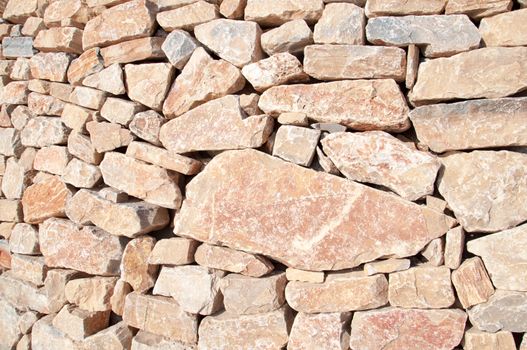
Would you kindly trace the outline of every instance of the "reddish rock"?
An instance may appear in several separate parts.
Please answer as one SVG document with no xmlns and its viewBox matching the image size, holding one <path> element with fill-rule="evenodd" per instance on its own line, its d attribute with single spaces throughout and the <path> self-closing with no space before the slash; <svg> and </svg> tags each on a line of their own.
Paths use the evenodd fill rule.
<svg viewBox="0 0 527 350">
<path fill-rule="evenodd" d="M 43 30 L 39 32 L 34 41 L 34 47 L 42 52 L 65 52 L 77 54 L 83 54 L 82 43 L 83 31 L 77 28 L 71 27 L 59 27 L 57 28 L 51 28 L 47 30 Z"/>
<path fill-rule="evenodd" d="M 82 80 L 86 77 L 96 73 L 100 71 L 104 68 L 99 48 L 94 48 L 84 51 L 79 57 L 72 61 L 69 67 L 67 72 L 68 80 L 70 84 L 77 85 L 81 85 Z"/>
<path fill-rule="evenodd" d="M 104 64 L 106 67 L 117 63 L 122 64 L 131 62 L 165 58 L 161 47 L 165 39 L 161 37 L 146 37 L 148 38 L 143 38 L 127 41 L 103 48 L 101 50 L 101 54 L 104 60 Z"/>
<path fill-rule="evenodd" d="M 23 195 L 22 200 L 25 221 L 29 223 L 40 223 L 49 218 L 54 217 L 65 217 L 65 208 L 67 200 L 73 195 L 73 191 L 63 182 L 56 176 L 52 176 L 47 179 L 39 183 L 37 183 L 27 188 Z"/>
<path fill-rule="evenodd" d="M 298 313 L 296 316 L 290 332 L 289 341 L 287 346 L 288 350 L 314 350 L 318 349 L 335 350 L 345 350 L 349 349 L 349 332 L 351 317 L 351 312 L 344 312 L 342 313 L 324 313 L 316 314 Z"/>
<path fill-rule="evenodd" d="M 33 56 L 30 60 L 30 66 L 31 74 L 34 79 L 41 79 L 60 82 L 64 82 L 67 81 L 67 73 L 69 65 L 73 58 L 71 54 L 59 52 L 60 53 L 39 53 Z"/>
<path fill-rule="evenodd" d="M 148 258 L 155 244 L 155 238 L 148 236 L 144 236 L 132 240 L 127 245 L 124 251 L 121 263 L 121 279 L 131 285 L 134 291 L 144 293 L 153 287 L 157 276 L 158 266 L 148 264 Z"/>
</svg>

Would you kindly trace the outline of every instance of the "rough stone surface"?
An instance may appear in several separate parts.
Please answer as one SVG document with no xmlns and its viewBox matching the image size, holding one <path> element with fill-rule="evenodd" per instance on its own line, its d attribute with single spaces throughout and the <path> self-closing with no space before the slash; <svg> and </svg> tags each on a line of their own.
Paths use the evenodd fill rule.
<svg viewBox="0 0 527 350">
<path fill-rule="evenodd" d="M 105 101 L 100 111 L 101 117 L 112 123 L 122 124 L 120 125 L 126 126 L 130 123 L 133 118 L 135 114 L 145 109 L 141 104 L 120 98 L 108 97 Z"/>
<path fill-rule="evenodd" d="M 67 165 L 62 176 L 62 180 L 67 183 L 78 188 L 92 188 L 101 182 L 102 175 L 98 167 L 92 164 L 87 163 L 81 160 L 74 158 Z"/>
<path fill-rule="evenodd" d="M 156 112 L 152 110 L 147 111 L 138 113 L 134 117 L 134 118 L 129 125 L 129 129 L 133 134 L 142 139 L 152 144 L 157 146 L 161 146 L 161 143 L 159 139 L 159 133 L 162 125 L 166 122 L 165 118 Z"/>
<path fill-rule="evenodd" d="M 294 126 L 284 125 L 279 128 L 274 139 L 273 156 L 279 157 L 283 159 L 299 165 L 308 166 L 310 165 L 314 157 L 316 146 L 318 143 L 321 132 L 318 130 Z"/>
<path fill-rule="evenodd" d="M 120 95 L 126 92 L 124 81 L 124 76 L 123 71 L 119 64 L 113 64 L 108 67 L 83 79 L 82 83 L 86 86 L 101 90 L 110 93 L 114 95 Z"/>
<path fill-rule="evenodd" d="M 40 31 L 36 37 L 33 44 L 34 47 L 42 52 L 65 52 L 77 54 L 82 54 L 83 52 L 82 45 L 83 31 L 77 28 L 71 27 L 59 27 Z"/>
<path fill-rule="evenodd" d="M 100 153 L 102 159 L 102 153 L 114 150 L 128 145 L 132 142 L 134 138 L 130 131 L 118 124 L 112 123 L 91 121 L 86 124 L 86 128 L 89 133 L 92 147 L 96 152 Z"/>
<path fill-rule="evenodd" d="M 463 342 L 463 346 L 464 350 L 516 350 L 516 345 L 513 336 L 511 332 L 503 331 L 492 333 L 484 332 L 480 331 L 475 328 L 469 328 L 465 333 Z"/>
<path fill-rule="evenodd" d="M 510 11 L 512 7 L 513 3 L 511 0 L 485 0 L 481 1 L 463 0 L 448 0 L 445 9 L 445 14 L 457 14 L 461 13 L 466 14 L 470 17 L 477 20 L 486 17 L 495 15 L 504 12 Z"/>
<path fill-rule="evenodd" d="M 492 332 L 496 332 L 501 330 L 513 332 L 527 332 L 527 322 L 525 311 L 527 307 L 527 295 L 525 292 L 498 290 L 486 302 L 476 305 L 467 311 L 472 325 L 482 331 Z"/>
<path fill-rule="evenodd" d="M 487 47 L 498 46 L 522 46 L 527 45 L 527 40 L 521 36 L 517 36 L 518 31 L 522 32 L 527 29 L 527 10 L 525 9 L 505 13 L 482 19 L 479 29 L 482 37 L 483 42 Z"/>
<path fill-rule="evenodd" d="M 353 4 L 347 3 L 333 3 L 325 5 L 323 13 L 321 17 L 316 24 L 314 28 L 314 42 L 324 44 L 340 44 L 365 45 L 365 30 L 366 20 L 364 14 L 364 9 Z"/>
<path fill-rule="evenodd" d="M 67 73 L 69 65 L 73 58 L 72 54 L 62 53 L 39 53 L 30 58 L 30 66 L 31 74 L 34 79 L 43 79 L 52 81 L 63 82 L 67 81 Z"/>
<path fill-rule="evenodd" d="M 309 23 L 313 23 L 320 19 L 324 8 L 323 0 L 307 0 L 303 1 L 287 0 L 248 0 L 245 10 L 245 21 L 254 21 L 264 26 L 277 26 L 296 19 L 301 19 L 305 20 Z"/>
<path fill-rule="evenodd" d="M 2 52 L 3 56 L 8 58 L 27 57 L 32 57 L 35 53 L 33 46 L 33 39 L 29 37 L 7 37 L 2 40 Z"/>
<path fill-rule="evenodd" d="M 91 335 L 96 333 L 101 330 L 108 327 L 109 317 L 109 312 L 91 312 L 77 308 L 71 305 L 65 305 L 52 321 L 53 326 L 63 332 L 68 336 L 75 340 L 82 340 Z"/>
<path fill-rule="evenodd" d="M 59 175 L 63 175 L 65 171 L 67 165 L 71 157 L 67 151 L 67 147 L 63 146 L 51 146 L 45 147 L 37 151 L 34 160 L 33 166 L 35 170 L 45 171 L 52 174 Z"/>
<path fill-rule="evenodd" d="M 144 293 L 154 286 L 158 270 L 158 266 L 148 264 L 148 258 L 153 249 L 156 241 L 154 237 L 146 236 L 142 237 L 136 238 L 128 243 L 124 251 L 121 266 L 121 279 L 131 285 L 134 291 Z"/>
<path fill-rule="evenodd" d="M 349 348 L 349 329 L 351 318 L 351 312 L 345 312 L 341 313 L 328 313 L 314 314 L 300 313 L 296 315 L 289 337 L 288 350 L 314 350 L 318 349 L 337 350 L 345 350 Z"/>
<path fill-rule="evenodd" d="M 393 259 L 388 259 L 384 260 L 376 261 L 364 264 L 364 270 L 367 275 L 373 275 L 381 273 L 389 273 L 407 270 L 410 268 L 411 261 L 408 259 L 395 259 L 391 258 Z"/>
<path fill-rule="evenodd" d="M 176 237 L 174 238 L 158 240 L 148 259 L 148 264 L 167 265 L 185 265 L 193 263 L 195 252 L 199 244 L 197 241 L 181 237 Z"/>
<path fill-rule="evenodd" d="M 68 200 L 73 195 L 73 191 L 57 176 L 52 176 L 41 182 L 33 184 L 26 189 L 22 198 L 22 202 L 25 222 L 30 223 L 41 223 L 45 220 L 52 217 L 65 217 L 65 207 Z"/>
<path fill-rule="evenodd" d="M 81 309 L 86 310 L 91 312 L 96 311 L 104 311 L 111 310 L 111 304 L 110 299 L 113 293 L 118 277 L 101 277 L 97 276 L 95 277 L 74 279 L 66 284 L 65 291 L 65 295 L 69 303 L 77 305 Z"/>
<path fill-rule="evenodd" d="M 455 0 L 451 1 L 443 0 L 433 0 L 424 2 L 417 0 L 402 1 L 400 0 L 370 0 L 366 2 L 365 12 L 368 18 L 383 16 L 419 15 L 430 15 L 441 14 L 445 8 L 446 3 L 455 2 Z"/>
<path fill-rule="evenodd" d="M 219 14 L 218 7 L 205 1 L 197 1 L 185 6 L 180 7 L 176 9 L 171 10 L 158 13 L 156 18 L 158 23 L 165 31 L 170 32 L 179 29 L 188 31 L 192 31 L 198 25 L 211 21 L 220 17 Z"/>
<path fill-rule="evenodd" d="M 456 270 L 452 272 L 452 282 L 456 290 L 459 299 L 464 308 L 468 308 L 474 305 L 486 302 L 494 293 L 494 288 L 487 273 L 482 261 L 479 257 L 474 257 L 464 261 Z"/>
<path fill-rule="evenodd" d="M 68 138 L 68 152 L 72 155 L 88 163 L 98 165 L 102 160 L 103 156 L 101 153 L 97 152 L 94 146 L 89 137 L 76 132 L 72 132 Z"/>
<path fill-rule="evenodd" d="M 444 253 L 444 265 L 454 270 L 458 268 L 461 263 L 465 245 L 465 232 L 461 226 L 458 226 L 449 230 L 446 235 Z"/>
<path fill-rule="evenodd" d="M 190 58 L 195 49 L 199 46 L 198 42 L 190 34 L 183 30 L 174 30 L 167 36 L 163 43 L 161 48 L 165 54 L 172 65 L 176 68 L 182 70 Z"/>
<path fill-rule="evenodd" d="M 87 87 L 77 86 L 69 96 L 70 102 L 86 108 L 92 109 L 96 110 L 101 108 L 104 103 L 106 99 L 107 94 L 103 91 Z"/>
<path fill-rule="evenodd" d="M 77 58 L 73 60 L 68 68 L 67 73 L 67 77 L 70 84 L 75 85 L 80 85 L 84 78 L 100 71 L 104 68 L 99 48 L 94 48 L 87 50 L 83 53 Z"/>
<path fill-rule="evenodd" d="M 126 84 L 130 99 L 158 111 L 162 109 L 164 99 L 167 93 L 174 74 L 174 69 L 169 63 L 150 63 L 146 64 L 134 65 L 130 64 L 125 66 Z"/>
<path fill-rule="evenodd" d="M 143 38 L 127 41 L 103 48 L 101 50 L 101 54 L 103 58 L 105 67 L 117 63 L 122 64 L 146 60 L 154 60 L 164 58 L 164 55 L 161 49 L 161 47 L 165 39 L 161 37 L 146 37 L 148 38 Z"/>
<path fill-rule="evenodd" d="M 277 53 L 288 52 L 294 54 L 303 52 L 305 46 L 313 43 L 313 33 L 307 23 L 302 19 L 298 19 L 287 22 L 280 26 L 267 31 L 261 35 L 261 45 L 263 50 L 270 56 Z"/>
<path fill-rule="evenodd" d="M 11 234 L 9 238 L 9 248 L 11 252 L 19 254 L 34 255 L 40 254 L 38 230 L 35 226 L 29 224 L 23 223 L 17 223 L 12 229 Z"/>
</svg>

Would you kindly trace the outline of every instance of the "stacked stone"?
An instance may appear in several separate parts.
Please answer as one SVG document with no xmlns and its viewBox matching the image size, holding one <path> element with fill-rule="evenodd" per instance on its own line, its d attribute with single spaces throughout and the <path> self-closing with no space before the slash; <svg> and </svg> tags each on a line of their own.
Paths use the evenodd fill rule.
<svg viewBox="0 0 527 350">
<path fill-rule="evenodd" d="M 527 328 L 527 206 L 527 97 L 527 36 L 526 1 L 498 0 L 222 0 L 9 0 L 0 23 L 0 270 L 0 349 L 32 350 L 315 349 L 344 350 L 419 349 L 516 350 Z"/>
</svg>

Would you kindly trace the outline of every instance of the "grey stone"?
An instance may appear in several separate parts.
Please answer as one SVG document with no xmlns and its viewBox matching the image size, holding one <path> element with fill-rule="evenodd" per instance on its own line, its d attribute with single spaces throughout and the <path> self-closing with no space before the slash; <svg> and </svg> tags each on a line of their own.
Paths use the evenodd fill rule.
<svg viewBox="0 0 527 350">
<path fill-rule="evenodd" d="M 495 294 L 485 303 L 476 305 L 467 311 L 471 324 L 482 331 L 495 332 L 502 330 L 521 333 L 527 331 L 527 293 L 523 292 L 514 291 L 496 290 Z"/>
<path fill-rule="evenodd" d="M 36 52 L 33 47 L 33 38 L 29 37 L 5 37 L 2 41 L 2 50 L 3 56 L 8 58 L 27 57 L 32 57 Z"/>
<path fill-rule="evenodd" d="M 190 58 L 195 49 L 200 45 L 198 43 L 190 34 L 183 30 L 174 30 L 167 36 L 161 47 L 163 51 L 172 65 L 176 68 L 181 70 L 183 68 Z"/>
</svg>

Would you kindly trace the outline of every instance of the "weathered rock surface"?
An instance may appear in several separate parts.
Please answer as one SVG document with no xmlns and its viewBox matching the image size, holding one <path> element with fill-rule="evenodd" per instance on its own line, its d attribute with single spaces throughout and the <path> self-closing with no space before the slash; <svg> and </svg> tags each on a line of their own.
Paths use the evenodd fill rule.
<svg viewBox="0 0 527 350">
<path fill-rule="evenodd" d="M 152 110 L 147 110 L 149 111 L 142 112 L 135 115 L 133 120 L 129 125 L 129 129 L 133 134 L 142 139 L 152 144 L 157 146 L 161 146 L 161 142 L 159 140 L 159 134 L 161 126 L 166 122 L 166 119 L 158 113 Z"/>
<path fill-rule="evenodd" d="M 516 346 L 512 332 L 502 331 L 494 333 L 483 332 L 476 329 L 477 328 L 472 327 L 466 331 L 463 342 L 463 346 L 464 350 L 515 350 Z"/>
<path fill-rule="evenodd" d="M 62 53 L 39 53 L 30 58 L 30 66 L 31 74 L 34 79 L 43 79 L 52 81 L 63 82 L 67 81 L 67 73 L 69 65 L 73 58 L 72 54 Z"/>
<path fill-rule="evenodd" d="M 125 93 L 126 91 L 124 83 L 124 76 L 123 71 L 119 64 L 113 64 L 108 67 L 102 70 L 83 79 L 82 82 L 83 85 L 104 91 L 110 93 L 114 95 L 120 95 Z"/>
<path fill-rule="evenodd" d="M 150 63 L 135 65 L 129 64 L 125 66 L 126 83 L 128 94 L 131 100 L 138 102 L 155 110 L 159 111 L 162 109 L 163 101 L 167 93 L 174 74 L 173 67 L 167 63 Z"/>
<path fill-rule="evenodd" d="M 492 332 L 496 332 L 501 330 L 513 332 L 526 332 L 527 328 L 527 320 L 526 316 L 527 302 L 527 294 L 524 292 L 497 290 L 487 302 L 476 305 L 467 311 L 472 325 L 483 331 Z"/>
<path fill-rule="evenodd" d="M 83 31 L 77 28 L 71 27 L 58 27 L 56 28 L 52 28 L 40 31 L 36 37 L 33 44 L 34 47 L 42 52 L 65 52 L 77 54 L 82 54 L 83 52 L 82 45 Z"/>
<path fill-rule="evenodd" d="M 93 312 L 82 310 L 71 305 L 65 305 L 59 312 L 52 321 L 53 326 L 60 330 L 69 337 L 75 340 L 82 340 L 91 335 L 96 333 L 101 330 L 108 327 L 110 313 L 102 311 L 97 312 Z"/>
<path fill-rule="evenodd" d="M 351 319 L 351 313 L 347 312 L 341 313 L 324 313 L 316 314 L 298 313 L 295 318 L 289 337 L 288 350 L 314 350 L 318 349 L 337 350 L 349 349 L 349 327 Z"/>
<path fill-rule="evenodd" d="M 478 257 L 474 257 L 464 261 L 456 270 L 452 272 L 452 282 L 456 290 L 459 299 L 464 308 L 468 308 L 474 305 L 486 302 L 494 293 L 494 288 L 481 259 Z"/>
<path fill-rule="evenodd" d="M 431 240 L 444 234 L 453 225 L 453 220 L 435 211 L 408 202 L 398 198 L 331 175 L 302 168 L 253 150 L 225 152 L 217 156 L 186 186 L 186 200 L 175 222 L 174 233 L 214 244 L 221 243 L 232 248 L 269 256 L 291 267 L 315 271 L 350 268 L 386 255 L 404 257 L 415 254 Z M 249 193 L 240 191 L 238 185 L 242 183 L 250 185 L 253 190 Z M 283 184 L 292 184 L 291 179 L 299 179 L 290 191 Z M 400 221 L 394 217 L 405 217 L 404 224 Z M 370 215 L 377 217 L 375 221 L 369 220 Z M 311 213 L 300 216 L 294 213 Z M 235 223 L 229 218 L 235 215 Z M 291 216 L 300 219 L 292 221 Z"/>
<path fill-rule="evenodd" d="M 499 13 L 510 11 L 513 5 L 511 0 L 485 0 L 481 1 L 463 0 L 449 0 L 446 5 L 445 10 L 445 14 L 454 14 L 463 13 L 476 20 L 486 17 L 495 15 Z"/>
<path fill-rule="evenodd" d="M 313 34 L 307 23 L 302 19 L 297 19 L 285 23 L 279 27 L 271 29 L 261 35 L 261 41 L 262 49 L 270 56 L 277 53 L 286 52 L 294 54 L 303 52 L 305 46 L 313 43 Z"/>
<path fill-rule="evenodd" d="M 63 175 L 67 165 L 71 158 L 65 146 L 48 146 L 50 147 L 45 147 L 38 150 L 35 155 L 33 166 L 35 170 L 44 171 L 52 174 L 59 175 Z"/>
<path fill-rule="evenodd" d="M 12 229 L 11 234 L 9 238 L 9 250 L 14 253 L 21 254 L 32 255 L 36 255 L 40 254 L 39 242 L 38 235 L 38 230 L 32 225 L 24 223 L 17 223 Z"/>
<path fill-rule="evenodd" d="M 118 124 L 114 123 L 91 121 L 85 124 L 90 137 L 91 148 L 95 150 L 99 154 L 98 158 L 102 159 L 102 153 L 110 151 L 129 145 L 132 142 L 134 138 L 130 131 Z M 85 151 L 88 151 L 87 144 Z"/>
<path fill-rule="evenodd" d="M 188 31 L 192 31 L 197 25 L 215 20 L 220 17 L 218 9 L 216 5 L 203 1 L 197 1 L 185 6 L 180 7 L 175 9 L 158 13 L 156 18 L 158 23 L 165 31 L 170 32 L 174 30 L 180 29 Z"/>
<path fill-rule="evenodd" d="M 200 243 L 198 241 L 181 237 L 172 238 L 159 240 L 154 247 L 148 259 L 149 264 L 166 265 L 185 265 L 193 263 L 196 249 Z"/>
<path fill-rule="evenodd" d="M 30 119 L 20 134 L 21 143 L 25 146 L 34 147 L 44 147 L 57 144 L 60 145 L 66 143 L 69 133 L 66 127 L 61 123 L 61 119 L 56 117 L 35 117 Z"/>
<path fill-rule="evenodd" d="M 172 65 L 176 68 L 182 70 L 190 58 L 192 54 L 199 44 L 190 34 L 183 30 L 174 30 L 166 37 L 161 47 L 163 51 Z"/>
<path fill-rule="evenodd" d="M 394 272 L 403 271 L 409 269 L 411 263 L 409 259 L 395 259 L 390 259 L 375 261 L 364 264 L 364 272 L 368 275 L 373 275 L 381 273 L 390 273 Z"/>
<path fill-rule="evenodd" d="M 417 81 L 409 96 L 410 101 L 417 105 L 457 99 L 492 98 L 499 98 L 512 95 L 527 89 L 527 63 L 522 59 L 527 53 L 527 48 L 523 47 L 508 48 L 504 47 L 489 47 L 458 54 L 452 57 L 426 61 L 420 64 Z M 516 71 L 515 75 L 502 74 L 503 71 Z M 448 90 L 443 88 L 449 86 Z"/>
<path fill-rule="evenodd" d="M 431 15 L 429 16 L 380 17 L 370 19 L 366 27 L 366 35 L 369 42 L 376 45 L 390 45 L 403 47 L 412 44 L 423 46 L 422 52 L 425 57 L 434 58 L 454 55 L 454 54 L 478 48 L 481 38 L 480 34 L 477 28 L 466 15 Z"/>
<path fill-rule="evenodd" d="M 365 12 L 368 18 L 383 16 L 419 15 L 430 15 L 441 14 L 445 8 L 446 3 L 455 2 L 456 0 L 452 1 L 442 0 L 433 0 L 424 2 L 417 0 L 406 0 L 408 1 L 394 0 L 389 1 L 383 0 L 370 0 L 366 2 Z"/>
<path fill-rule="evenodd" d="M 41 182 L 33 184 L 25 190 L 22 198 L 22 202 L 25 222 L 30 223 L 41 223 L 45 220 L 52 217 L 65 217 L 65 208 L 67 201 L 73 196 L 73 190 L 66 185 L 58 176 L 52 176 Z"/>
<path fill-rule="evenodd" d="M 273 87 L 263 93 L 259 101 L 259 107 L 266 113 L 273 116 L 288 112 L 300 112 L 305 113 L 307 117 L 318 122 L 338 123 L 357 130 L 373 130 L 377 129 L 398 132 L 403 131 L 409 128 L 408 107 L 398 86 L 393 80 L 366 80 L 344 81 L 306 85 L 302 84 Z M 344 103 L 334 104 L 335 98 Z"/>
<path fill-rule="evenodd" d="M 303 1 L 287 0 L 248 0 L 245 10 L 245 21 L 254 21 L 264 26 L 277 26 L 296 19 L 302 19 L 312 24 L 316 22 L 321 17 L 324 7 L 322 0 L 307 0 Z"/>
<path fill-rule="evenodd" d="M 98 167 L 94 165 L 90 164 L 78 159 L 74 158 L 67 165 L 61 178 L 65 182 L 78 188 L 90 188 L 94 187 L 101 182 L 102 175 Z"/>
<path fill-rule="evenodd" d="M 65 291 L 65 295 L 69 303 L 77 305 L 81 309 L 89 311 L 106 311 L 111 309 L 110 299 L 112 295 L 118 278 L 116 277 L 103 277 L 98 276 L 94 277 L 74 279 L 66 284 Z"/>
<path fill-rule="evenodd" d="M 527 30 L 527 9 L 520 9 L 522 10 L 513 11 L 482 19 L 479 29 L 484 43 L 487 47 L 500 46 L 523 46 L 527 45 L 527 40 L 521 36 L 517 35 L 518 31 L 521 32 Z"/>
<path fill-rule="evenodd" d="M 206 150 L 222 150 L 252 148 L 257 148 L 266 142 L 272 131 L 273 121 L 271 117 L 264 115 L 246 117 L 240 105 L 240 97 L 233 95 L 229 95 L 211 101 L 199 106 L 168 122 L 161 127 L 159 137 L 163 146 L 171 152 L 178 153 L 183 153 Z"/>
<path fill-rule="evenodd" d="M 527 178 L 524 174 L 527 170 L 527 155 L 508 151 L 473 151 L 469 153 L 456 153 L 441 158 L 443 168 L 439 176 L 439 191 L 446 200 L 464 229 L 469 232 L 479 231 L 484 232 L 492 232 L 506 229 L 517 225 L 527 219 L 527 212 L 523 203 L 523 199 L 527 194 Z"/>
<path fill-rule="evenodd" d="M 449 230 L 446 235 L 444 253 L 444 264 L 451 269 L 456 269 L 460 266 L 465 246 L 465 232 L 461 226 L 457 226 Z"/>
<path fill-rule="evenodd" d="M 156 241 L 155 238 L 148 236 L 143 236 L 134 239 L 129 242 L 124 250 L 120 268 L 121 272 L 121 279 L 131 285 L 134 291 L 144 293 L 154 286 L 158 270 L 158 266 L 148 264 L 148 258 L 152 251 Z"/>
<path fill-rule="evenodd" d="M 94 48 L 87 50 L 83 53 L 77 58 L 73 60 L 68 68 L 67 75 L 68 80 L 70 84 L 77 85 L 81 85 L 82 80 L 87 77 L 100 71 L 104 68 L 102 59 L 100 56 L 100 52 L 99 48 Z"/>
<path fill-rule="evenodd" d="M 314 32 L 313 37 L 315 43 L 330 44 L 340 44 L 365 45 L 365 30 L 366 20 L 364 14 L 364 9 L 353 4 L 343 3 L 326 4 L 322 15 L 314 27 Z"/>
<path fill-rule="evenodd" d="M 389 307 L 381 309 L 363 312 L 358 312 L 354 314 L 351 328 L 350 345 L 352 349 L 379 350 L 388 347 L 395 349 L 402 348 L 417 348 L 425 350 L 454 349 L 462 341 L 467 316 L 463 311 L 455 309 L 449 310 L 427 310 L 405 309 Z"/>
<path fill-rule="evenodd" d="M 116 63 L 121 64 L 129 63 L 138 61 L 162 59 L 164 56 L 161 47 L 165 39 L 161 37 L 147 37 L 127 41 L 112 45 L 101 49 L 101 54 L 103 58 L 105 67 Z"/>
<path fill-rule="evenodd" d="M 69 98 L 70 102 L 78 105 L 84 107 L 94 110 L 100 109 L 104 103 L 106 99 L 107 93 L 99 90 L 87 87 L 81 86 L 77 86 L 71 93 Z"/>
<path fill-rule="evenodd" d="M 279 128 L 274 139 L 273 150 L 272 155 L 302 166 L 310 166 L 313 160 L 316 148 L 321 134 L 320 130 L 315 130 L 307 128 L 288 125 L 284 125 Z"/>
<path fill-rule="evenodd" d="M 392 190 L 405 199 L 414 200 L 433 193 L 436 176 L 441 165 L 439 160 L 428 153 L 416 150 L 388 134 L 380 131 L 370 131 L 361 133 L 338 133 L 330 134 L 322 140 L 323 150 L 346 177 L 352 180 L 368 183 L 372 183 L 384 186 Z"/>
</svg>

